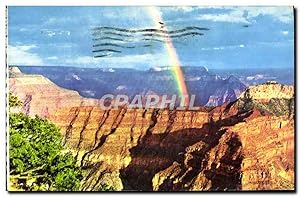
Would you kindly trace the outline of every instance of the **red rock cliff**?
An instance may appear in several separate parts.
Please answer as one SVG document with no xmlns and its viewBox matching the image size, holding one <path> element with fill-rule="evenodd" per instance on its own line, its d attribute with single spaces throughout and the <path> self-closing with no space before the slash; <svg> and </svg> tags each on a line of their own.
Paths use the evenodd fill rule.
<svg viewBox="0 0 300 197">
<path fill-rule="evenodd" d="M 249 107 L 245 107 L 241 111 L 241 104 L 246 105 L 246 101 L 226 104 L 209 111 L 205 109 L 197 111 L 185 111 L 149 109 L 150 110 L 122 108 L 104 111 L 96 106 L 97 101 L 82 98 L 75 92 L 64 90 L 54 85 L 44 78 L 38 77 L 31 78 L 23 77 L 10 79 L 10 88 L 25 102 L 28 95 L 32 95 L 27 113 L 43 115 L 44 108 L 48 106 L 48 118 L 60 127 L 64 137 L 65 146 L 74 152 L 79 165 L 83 166 L 87 171 L 81 186 L 82 190 L 97 190 L 104 182 L 120 190 L 165 190 L 169 191 L 188 190 L 271 190 L 275 189 L 290 190 L 294 188 L 294 121 L 293 110 L 289 110 L 289 114 L 277 115 L 264 111 L 272 107 L 282 107 L 285 103 L 279 106 L 273 106 L 274 103 L 269 103 L 263 107 L 256 102 Z M 293 99 L 293 88 L 284 86 L 282 88 L 272 87 L 272 99 Z M 263 89 L 268 92 L 268 86 L 264 85 L 251 88 L 248 91 L 252 99 L 266 99 L 269 94 L 257 95 Z M 282 89 L 288 91 L 281 94 Z"/>
<path fill-rule="evenodd" d="M 95 99 L 89 99 L 81 97 L 78 92 L 70 90 L 65 89 L 58 86 L 48 79 L 41 75 L 23 75 L 17 67 L 12 67 L 10 71 L 10 75 L 14 76 L 9 78 L 8 83 L 9 91 L 16 95 L 19 99 L 23 101 L 24 105 L 23 104 L 22 112 L 32 116 L 34 115 L 38 115 L 42 117 L 47 117 L 58 109 L 65 107 L 69 108 L 75 106 L 95 106 L 99 102 Z"/>
</svg>

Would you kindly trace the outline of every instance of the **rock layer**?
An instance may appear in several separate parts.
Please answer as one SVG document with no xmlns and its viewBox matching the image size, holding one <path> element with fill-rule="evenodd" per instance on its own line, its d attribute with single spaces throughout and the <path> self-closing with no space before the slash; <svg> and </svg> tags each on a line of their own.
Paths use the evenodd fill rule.
<svg viewBox="0 0 300 197">
<path fill-rule="evenodd" d="M 94 99 L 89 99 L 81 97 L 78 92 L 61 88 L 48 79 L 41 75 L 23 75 L 19 72 L 14 69 L 13 77 L 9 78 L 8 84 L 9 86 L 9 91 L 18 97 L 23 103 L 22 112 L 32 116 L 36 115 L 47 118 L 51 114 L 52 114 L 58 109 L 65 107 L 69 108 L 73 106 L 94 106 L 98 105 L 98 100 Z"/>
<path fill-rule="evenodd" d="M 162 190 L 171 191 L 200 190 L 294 190 L 294 118 L 293 111 L 289 110 L 289 114 L 277 115 L 265 113 L 263 108 L 252 105 L 240 111 L 240 106 L 248 103 L 244 101 L 240 102 L 241 98 L 235 102 L 225 104 L 211 110 L 204 108 L 197 111 L 191 111 L 148 109 L 131 109 L 123 108 L 108 110 L 101 110 L 97 105 L 97 100 L 81 98 L 76 92 L 62 89 L 41 76 L 21 76 L 10 79 L 10 88 L 24 103 L 23 111 L 31 115 L 37 114 L 46 117 L 60 127 L 63 134 L 65 146 L 75 154 L 78 164 L 85 168 L 85 175 L 81 187 L 82 191 L 99 190 L 103 184 L 113 185 L 116 190 L 130 190 L 157 191 Z M 265 103 L 272 91 L 279 91 L 273 95 L 271 99 L 293 99 L 293 88 L 275 84 L 265 84 L 248 89 L 251 98 Z M 287 104 L 283 102 L 278 108 Z M 49 111 L 45 114 L 45 109 Z"/>
<path fill-rule="evenodd" d="M 245 97 L 246 95 L 244 94 L 250 94 L 252 99 L 254 99 L 262 102 L 266 102 L 273 98 L 282 99 L 290 99 L 294 97 L 294 95 L 293 86 L 289 86 L 276 83 L 269 83 L 271 82 L 255 86 L 251 86 L 247 89 L 249 90 L 241 94 L 239 98 Z"/>
</svg>

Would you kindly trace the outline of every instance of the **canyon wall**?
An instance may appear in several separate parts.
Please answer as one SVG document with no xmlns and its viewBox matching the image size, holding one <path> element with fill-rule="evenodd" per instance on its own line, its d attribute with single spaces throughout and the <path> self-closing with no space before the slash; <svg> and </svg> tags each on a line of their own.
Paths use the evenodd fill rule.
<svg viewBox="0 0 300 197">
<path fill-rule="evenodd" d="M 52 114 L 58 109 L 66 107 L 68 108 L 74 106 L 94 106 L 98 105 L 98 100 L 94 99 L 90 99 L 81 97 L 78 92 L 62 88 L 58 86 L 48 79 L 41 75 L 28 75 L 22 74 L 20 70 L 16 67 L 11 67 L 9 75 L 11 76 L 8 80 L 8 84 L 9 90 L 12 94 L 17 96 L 23 103 L 22 112 L 32 116 L 37 115 L 41 117 L 47 118 L 51 114 Z"/>
<path fill-rule="evenodd" d="M 171 191 L 202 190 L 294 190 L 294 114 L 292 109 L 291 102 L 282 102 L 282 105 L 274 106 L 270 99 L 284 99 L 293 100 L 293 87 L 276 84 L 268 84 L 248 88 L 247 99 L 254 100 L 249 107 L 245 107 L 250 101 L 243 100 L 243 96 L 236 101 L 211 109 L 206 108 L 196 111 L 145 109 L 131 109 L 123 108 L 107 110 L 101 110 L 97 104 L 97 100 L 81 98 L 76 92 L 62 89 L 42 76 L 43 80 L 36 76 L 32 79 L 20 75 L 20 77 L 10 78 L 10 88 L 24 103 L 23 111 L 31 115 L 37 114 L 46 117 L 60 127 L 64 138 L 63 142 L 66 148 L 72 151 L 76 157 L 78 165 L 82 166 L 85 172 L 81 187 L 83 191 L 97 191 L 105 184 L 114 186 L 116 190 Z M 276 108 L 286 107 L 290 113 L 275 115 L 265 110 L 271 107 Z M 270 85 L 272 94 L 258 95 L 258 92 L 266 91 Z M 27 95 L 32 95 L 30 101 L 26 102 Z M 48 113 L 44 113 L 45 107 L 48 107 Z M 257 103 L 264 103 L 263 107 Z M 29 103 L 31 107 L 25 107 Z"/>
</svg>

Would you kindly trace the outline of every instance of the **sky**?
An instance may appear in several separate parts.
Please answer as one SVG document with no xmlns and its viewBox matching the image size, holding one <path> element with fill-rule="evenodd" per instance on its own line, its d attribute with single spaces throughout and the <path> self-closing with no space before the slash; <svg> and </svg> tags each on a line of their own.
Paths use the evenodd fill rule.
<svg viewBox="0 0 300 197">
<path fill-rule="evenodd" d="M 294 20 L 292 7 L 203 7 L 199 6 L 185 7 L 156 7 L 161 16 L 162 21 L 153 18 L 146 7 L 36 7 L 19 7 L 9 6 L 8 11 L 8 65 L 29 66 L 64 66 L 87 67 L 98 67 L 109 68 L 114 67 L 144 69 L 156 67 L 170 66 L 170 59 L 163 42 L 153 41 L 144 41 L 140 33 L 132 33 L 107 30 L 114 33 L 109 36 L 119 38 L 116 33 L 121 33 L 127 40 L 121 43 L 122 47 L 110 47 L 118 52 L 106 51 L 100 54 L 106 56 L 95 58 L 96 54 L 94 50 L 108 49 L 101 47 L 96 48 L 92 45 L 102 43 L 93 39 L 106 35 L 104 30 L 94 31 L 98 27 L 111 27 L 129 30 L 137 30 L 153 28 L 170 31 L 174 31 L 190 27 L 204 28 L 208 30 L 195 31 L 204 35 L 190 35 L 171 38 L 179 60 L 182 66 L 203 66 L 216 69 L 249 68 L 294 68 Z M 109 43 L 121 44 L 116 40 Z"/>
</svg>

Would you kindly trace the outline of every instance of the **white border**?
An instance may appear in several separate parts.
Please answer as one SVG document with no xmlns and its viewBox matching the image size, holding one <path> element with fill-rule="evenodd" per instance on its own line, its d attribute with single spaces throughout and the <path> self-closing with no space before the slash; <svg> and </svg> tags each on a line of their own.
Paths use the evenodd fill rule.
<svg viewBox="0 0 300 197">
<path fill-rule="evenodd" d="M 219 0 L 203 0 L 199 1 L 195 0 L 187 0 L 183 1 L 177 0 L 167 0 L 163 1 L 159 0 L 144 1 L 138 0 L 107 0 L 102 2 L 93 0 L 86 0 L 82 1 L 76 0 L 47 0 L 49 1 L 41 0 L 0 0 L 0 41 L 1 45 L 0 52 L 0 60 L 1 64 L 0 69 L 0 90 L 1 94 L 0 99 L 0 125 L 1 123 L 0 132 L 0 152 L 1 150 L 0 159 L 0 196 L 6 196 L 10 195 L 6 191 L 6 178 L 5 176 L 6 166 L 4 158 L 6 158 L 6 150 L 5 143 L 6 139 L 5 134 L 6 129 L 5 126 L 5 115 L 6 111 L 5 104 L 5 75 L 6 71 L 5 60 L 5 6 L 8 5 L 12 6 L 13 5 L 28 6 L 32 5 L 45 6 L 53 6 L 57 5 L 61 6 L 65 5 L 72 6 L 77 6 L 81 5 L 83 6 L 102 5 L 106 6 L 113 5 L 190 5 L 213 6 L 223 5 L 226 6 L 232 5 L 255 6 L 271 5 L 280 6 L 290 6 L 294 5 L 295 7 L 300 9 L 300 5 L 299 0 L 276 0 L 278 1 L 270 0 L 242 0 L 238 1 L 230 0 L 225 1 Z M 261 195 L 266 195 L 266 193 L 253 193 L 249 194 L 254 196 Z M 300 100 L 299 96 L 297 94 L 297 111 L 298 111 Z M 55 195 L 61 196 L 65 195 L 65 193 L 55 193 Z M 297 117 L 297 126 L 299 129 L 299 114 Z M 297 141 L 299 144 L 299 137 L 300 135 L 297 130 Z M 209 195 L 206 193 L 197 193 L 197 195 Z M 297 184 L 299 181 L 299 174 L 297 171 Z M 97 193 L 97 195 L 109 195 L 102 193 Z M 297 75 L 299 79 L 299 69 L 297 69 Z M 296 159 L 299 155 L 299 151 L 297 151 Z M 299 83 L 297 79 L 297 86 L 299 89 Z M 297 37 L 299 40 L 299 35 L 297 30 Z M 296 55 L 298 56 L 300 50 L 298 50 Z M 159 194 L 159 196 L 165 195 L 167 194 Z M 80 193 L 82 196 L 87 194 Z M 51 195 L 49 192 L 45 195 Z M 124 192 L 120 195 L 126 195 Z M 275 193 L 270 193 L 271 196 Z M 239 195 L 242 193 L 235 193 Z M 117 195 L 115 194 L 108 194 L 111 195 Z M 215 194 L 208 194 L 211 195 L 217 195 Z M 183 195 L 178 193 L 176 194 Z M 298 19 L 297 24 L 298 25 Z"/>
<path fill-rule="evenodd" d="M 273 0 L 251 0 L 253 1 L 243 0 L 238 1 L 230 0 L 225 1 L 223 0 L 201 0 L 201 2 L 196 0 L 187 0 L 183 1 L 177 0 L 163 0 L 165 1 L 157 0 L 148 1 L 134 0 L 126 0 L 128 1 L 120 0 L 99 1 L 91 0 L 80 1 L 78 0 L 53 0 L 49 1 L 29 0 L 4 0 L 5 4 L 12 5 L 41 5 L 45 6 L 52 5 L 85 5 L 83 6 L 92 5 L 144 5 L 142 6 L 149 5 L 161 5 L 159 6 L 168 5 L 199 5 L 203 6 L 207 5 L 214 6 L 221 5 L 219 6 L 226 5 L 242 5 L 246 6 L 253 5 L 257 6 L 258 5 L 274 5 L 274 6 L 292 5 L 296 3 L 296 0 L 276 0 L 276 2 Z"/>
<path fill-rule="evenodd" d="M 2 137 L 0 138 L 1 146 L 0 147 L 1 153 L 0 157 L 4 159 L 0 162 L 0 180 L 1 192 L 1 196 L 4 195 L 2 191 L 6 189 L 6 165 L 5 161 L 6 155 L 6 143 L 5 145 L 6 139 L 6 108 L 5 99 L 6 101 L 5 91 L 6 79 L 5 81 L 6 75 L 5 50 L 5 13 L 6 7 L 0 2 L 1 3 L 0 12 L 0 42 L 1 46 L 0 51 L 1 49 L 0 56 L 1 63 L 0 70 L 0 90 L 1 94 L 0 99 L 0 123 L 1 125 L 0 130 L 3 131 L 0 136 Z"/>
</svg>

